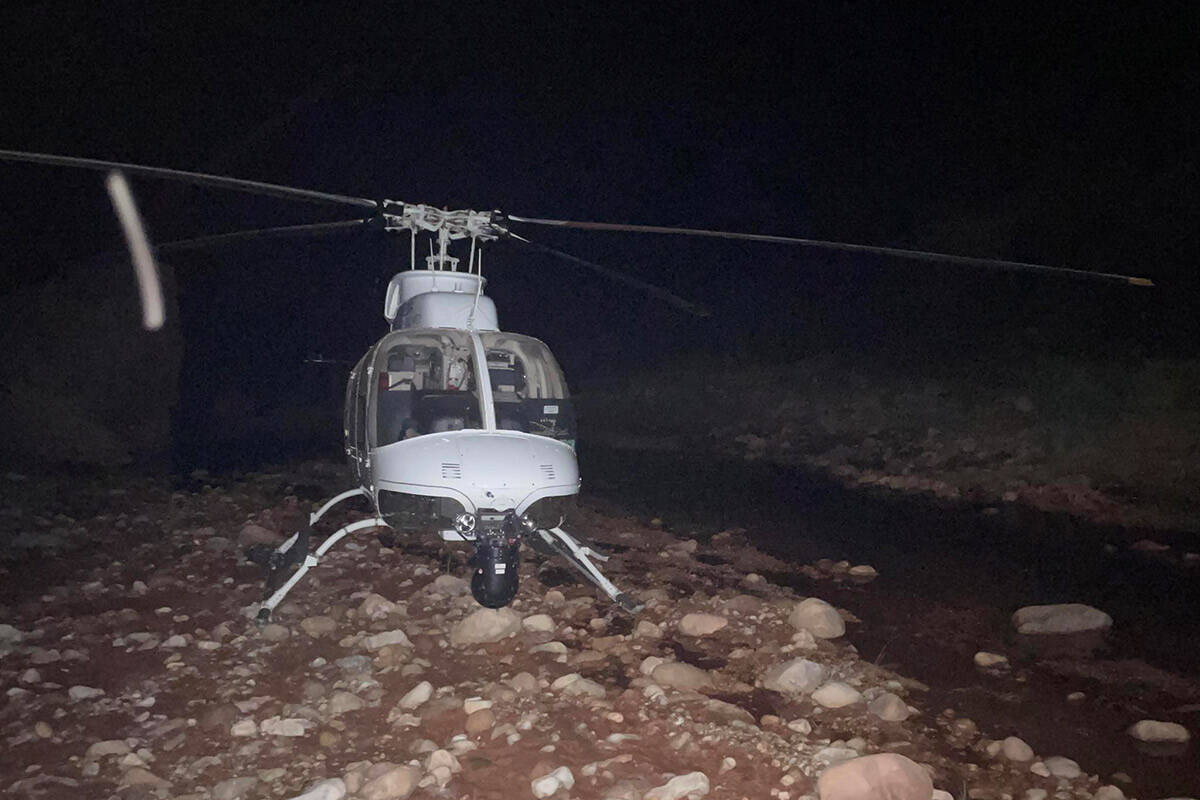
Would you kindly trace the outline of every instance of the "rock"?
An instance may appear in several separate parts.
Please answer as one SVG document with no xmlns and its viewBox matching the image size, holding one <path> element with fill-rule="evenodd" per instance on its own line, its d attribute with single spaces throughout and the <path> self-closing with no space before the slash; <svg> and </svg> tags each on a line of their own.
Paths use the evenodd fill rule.
<svg viewBox="0 0 1200 800">
<path fill-rule="evenodd" d="M 36 684 L 41 683 L 42 679 L 40 672 L 33 668 L 29 668 L 21 673 L 18 679 L 18 682 L 24 684 Z"/>
<path fill-rule="evenodd" d="M 974 656 L 974 664 L 981 669 L 988 669 L 1003 668 L 1009 666 L 1009 661 L 1007 657 L 1003 655 L 984 651 L 979 651 Z"/>
<path fill-rule="evenodd" d="M 298 737 L 306 735 L 307 731 L 316 726 L 312 721 L 300 718 L 281 718 L 276 716 L 264 720 L 259 727 L 262 734 L 269 736 Z"/>
<path fill-rule="evenodd" d="M 570 789 L 574 786 L 575 780 L 569 768 L 563 766 L 555 769 L 548 774 L 536 779 L 531 782 L 531 788 L 535 798 L 547 798 L 553 795 L 561 788 Z"/>
<path fill-rule="evenodd" d="M 665 663 L 665 659 L 657 656 L 648 656 L 639 664 L 639 670 L 641 674 L 649 676 L 660 665 Z"/>
<path fill-rule="evenodd" d="M 165 789 L 170 787 L 171 783 L 155 775 L 143 767 L 132 767 L 124 773 L 119 784 L 119 788 L 143 786 L 153 789 Z"/>
<path fill-rule="evenodd" d="M 509 686 L 519 694 L 532 694 L 538 691 L 539 685 L 537 679 L 530 672 L 521 672 L 507 680 Z"/>
<path fill-rule="evenodd" d="M 795 606 L 788 618 L 788 622 L 798 630 L 807 630 L 818 638 L 827 639 L 841 637 L 845 632 L 845 625 L 840 615 L 834 607 L 825 601 L 811 596 L 802 601 Z"/>
<path fill-rule="evenodd" d="M 662 637 L 662 631 L 658 625 L 647 620 L 640 620 L 635 627 L 634 634 L 635 638 L 652 638 L 656 639 Z"/>
<path fill-rule="evenodd" d="M 1023 740 L 1018 737 L 1010 736 L 1003 740 L 1001 747 L 1001 751 L 1006 758 L 1012 761 L 1023 762 L 1032 761 L 1034 757 L 1034 752 L 1030 746 Z"/>
<path fill-rule="evenodd" d="M 682 635 L 696 637 L 708 636 L 727 626 L 728 620 L 724 617 L 706 613 L 690 613 L 679 619 L 678 630 Z"/>
<path fill-rule="evenodd" d="M 521 616 L 510 608 L 495 609 L 480 608 L 455 625 L 450 632 L 449 639 L 452 645 L 458 646 L 473 644 L 495 642 L 513 636 L 521 631 Z"/>
<path fill-rule="evenodd" d="M 884 692 L 868 702 L 867 707 L 870 712 L 884 721 L 893 722 L 901 722 L 908 718 L 910 714 L 908 707 L 902 698 L 890 692 Z"/>
<path fill-rule="evenodd" d="M 930 776 L 919 764 L 904 756 L 892 753 L 882 753 L 850 759 L 831 767 L 821 774 L 818 783 L 819 800 L 878 800 L 883 797 L 889 800 L 931 800 L 933 788 Z"/>
<path fill-rule="evenodd" d="M 483 708 L 475 711 L 469 714 L 466 719 L 465 728 L 468 735 L 475 736 L 482 734 L 491 730 L 495 723 L 495 716 L 493 711 L 489 708 Z"/>
<path fill-rule="evenodd" d="M 1054 756 L 1043 760 L 1043 763 L 1049 774 L 1055 777 L 1070 779 L 1078 777 L 1083 773 L 1077 762 L 1062 756 Z"/>
<path fill-rule="evenodd" d="M 251 719 L 245 719 L 234 723 L 230 728 L 230 735 L 234 737 L 251 737 L 257 735 L 258 731 L 257 723 Z"/>
<path fill-rule="evenodd" d="M 566 695 L 577 696 L 584 695 L 597 698 L 605 698 L 606 692 L 602 685 L 590 679 L 580 677 L 576 680 L 572 681 L 562 688 L 562 692 Z"/>
<path fill-rule="evenodd" d="M 333 693 L 328 702 L 328 713 L 332 716 L 336 716 L 353 711 L 361 710 L 365 705 L 364 701 L 356 695 L 350 692 L 342 690 L 338 690 Z"/>
<path fill-rule="evenodd" d="M 158 647 L 165 649 L 177 649 L 186 647 L 188 643 L 186 638 L 182 635 L 178 634 L 174 634 L 161 643 Z"/>
<path fill-rule="evenodd" d="M 387 646 L 396 645 L 411 649 L 413 645 L 403 630 L 397 629 L 368 636 L 364 641 L 364 645 L 368 651 L 377 651 Z"/>
<path fill-rule="evenodd" d="M 206 730 L 227 729 L 236 721 L 240 714 L 239 709 L 233 703 L 221 703 L 207 706 L 200 714 L 198 718 L 198 723 L 201 728 Z"/>
<path fill-rule="evenodd" d="M 262 638 L 270 642 L 280 642 L 289 638 L 291 634 L 290 629 L 283 625 L 276 623 L 271 623 L 264 626 L 260 629 L 259 634 Z"/>
<path fill-rule="evenodd" d="M 131 749 L 125 741 L 117 739 L 96 742 L 89 746 L 85 755 L 85 760 L 90 761 L 95 761 L 110 756 L 123 756 L 131 752 Z"/>
<path fill-rule="evenodd" d="M 34 724 L 34 732 L 37 737 L 41 739 L 49 739 L 53 737 L 54 733 L 53 729 L 49 724 L 40 720 Z"/>
<path fill-rule="evenodd" d="M 367 781 L 359 792 L 359 796 L 365 800 L 397 800 L 408 797 L 416 787 L 421 777 L 421 773 L 418 769 L 408 766 L 391 766 L 385 771 Z"/>
<path fill-rule="evenodd" d="M 804 718 L 798 718 L 788 722 L 786 726 L 788 729 L 806 736 L 812 732 L 812 725 L 810 721 Z"/>
<path fill-rule="evenodd" d="M 358 673 L 369 673 L 371 670 L 371 658 L 364 655 L 354 655 L 340 658 L 335 661 L 336 666 L 341 670 L 347 673 L 353 674 Z"/>
<path fill-rule="evenodd" d="M 1187 729 L 1175 722 L 1161 722 L 1157 720 L 1142 720 L 1129 726 L 1129 735 L 1142 741 L 1188 741 L 1192 736 Z"/>
<path fill-rule="evenodd" d="M 1119 787 L 1112 785 L 1103 785 L 1096 790 L 1093 795 L 1093 800 L 1126 800 L 1125 794 Z"/>
<path fill-rule="evenodd" d="M 429 590 L 437 594 L 452 596 L 460 596 L 468 594 L 470 591 L 469 583 L 464 579 L 449 575 L 442 574 L 438 576 L 429 586 Z"/>
<path fill-rule="evenodd" d="M 93 699 L 104 695 L 105 691 L 102 689 L 80 685 L 70 686 L 68 693 L 69 698 L 73 701 L 79 701 Z"/>
<path fill-rule="evenodd" d="M 341 778 L 332 778 L 320 781 L 314 785 L 302 794 L 288 799 L 290 800 L 343 800 L 347 793 L 347 786 Z"/>
<path fill-rule="evenodd" d="M 429 700 L 433 694 L 433 685 L 428 681 L 422 681 L 406 693 L 398 702 L 398 707 L 403 709 L 410 710 L 415 709 Z"/>
<path fill-rule="evenodd" d="M 468 716 L 476 711 L 484 709 L 491 709 L 495 703 L 491 700 L 485 699 L 476 696 L 468 698 L 463 701 L 463 710 Z"/>
<path fill-rule="evenodd" d="M 1067 634 L 1110 629 L 1113 623 L 1112 618 L 1104 612 L 1083 604 L 1065 604 L 1029 606 L 1020 609 L 1012 616 L 1012 623 L 1019 633 L 1035 635 L 1046 634 Z"/>
<path fill-rule="evenodd" d="M 1180 743 L 1189 741 L 1190 733 L 1184 726 L 1171 722 L 1143 719 L 1129 728 L 1128 733 L 1132 737 L 1145 742 L 1167 742 Z"/>
<path fill-rule="evenodd" d="M 304 618 L 299 624 L 300 628 L 310 637 L 315 639 L 334 634 L 337 629 L 337 623 L 333 618 L 326 616 L 314 616 Z"/>
<path fill-rule="evenodd" d="M 835 681 L 831 681 L 822 685 L 812 693 L 812 699 L 820 705 L 827 708 L 839 708 L 854 704 L 862 699 L 861 693 L 847 684 Z"/>
<path fill-rule="evenodd" d="M 546 614 L 536 614 L 522 619 L 522 627 L 525 631 L 546 633 L 556 631 L 556 626 L 552 618 Z"/>
<path fill-rule="evenodd" d="M 691 665 L 678 662 L 664 662 L 656 667 L 651 674 L 652 679 L 662 685 L 684 690 L 694 691 L 712 685 L 712 680 L 708 672 Z"/>
<path fill-rule="evenodd" d="M 250 547 L 256 545 L 275 545 L 280 543 L 284 537 L 274 531 L 253 523 L 248 523 L 241 528 L 238 535 L 238 544 L 243 547 Z"/>
<path fill-rule="evenodd" d="M 370 620 L 377 620 L 384 619 L 398 610 L 398 606 L 377 593 L 370 593 L 363 600 L 358 609 L 358 613 Z"/>
<path fill-rule="evenodd" d="M 878 572 L 873 566 L 864 564 L 852 566 L 848 571 L 848 574 L 853 577 L 861 579 L 872 579 L 878 576 Z"/>
<path fill-rule="evenodd" d="M 763 675 L 762 684 L 765 689 L 790 694 L 804 694 L 814 691 L 826 678 L 826 669 L 819 664 L 802 658 L 798 658 L 771 667 Z"/>
<path fill-rule="evenodd" d="M 23 640 L 23 636 L 22 632 L 10 624 L 0 624 L 0 645 L 14 645 L 19 643 Z"/>
<path fill-rule="evenodd" d="M 212 800 L 239 800 L 249 794 L 259 782 L 256 776 L 244 776 L 223 780 L 212 787 L 211 792 Z"/>
<path fill-rule="evenodd" d="M 702 772 L 696 771 L 673 777 L 665 784 L 651 789 L 643 795 L 643 800 L 678 800 L 683 797 L 692 800 L 706 796 L 710 790 L 709 778 Z"/>
</svg>

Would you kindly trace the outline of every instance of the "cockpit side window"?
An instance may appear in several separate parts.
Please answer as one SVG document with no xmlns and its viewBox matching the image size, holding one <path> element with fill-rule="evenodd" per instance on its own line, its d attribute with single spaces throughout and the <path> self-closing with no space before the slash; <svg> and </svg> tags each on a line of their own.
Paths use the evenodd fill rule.
<svg viewBox="0 0 1200 800">
<path fill-rule="evenodd" d="M 487 356 L 487 368 L 491 386 L 498 428 L 538 434 L 573 443 L 575 438 L 575 422 L 572 404 L 562 372 L 550 351 L 543 343 L 530 337 L 506 333 L 486 332 L 480 334 Z"/>
<path fill-rule="evenodd" d="M 378 447 L 427 434 L 482 427 L 478 388 L 475 384 L 473 345 L 468 335 L 461 331 L 403 331 L 391 335 L 381 342 L 375 364 L 376 391 L 374 445 Z"/>
</svg>

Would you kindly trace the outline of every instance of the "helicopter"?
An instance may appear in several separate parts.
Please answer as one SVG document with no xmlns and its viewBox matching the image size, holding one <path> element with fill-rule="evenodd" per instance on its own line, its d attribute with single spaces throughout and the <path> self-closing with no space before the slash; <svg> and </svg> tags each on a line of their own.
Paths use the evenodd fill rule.
<svg viewBox="0 0 1200 800">
<path fill-rule="evenodd" d="M 610 581 L 596 565 L 608 559 L 564 529 L 580 489 L 574 408 L 564 375 L 548 346 L 533 337 L 501 330 L 496 305 L 484 292 L 483 245 L 507 241 L 586 267 L 693 314 L 705 317 L 707 310 L 660 287 L 528 239 L 510 228 L 520 225 L 731 239 L 883 255 L 960 265 L 1052 274 L 1138 286 L 1152 286 L 1150 279 L 1023 262 L 783 236 L 689 228 L 551 219 L 365 198 L 181 170 L 67 156 L 0 150 L 0 160 L 103 171 L 135 267 L 146 329 L 161 327 L 163 316 L 154 255 L 270 237 L 307 236 L 374 230 L 410 236 L 409 266 L 389 280 L 382 310 L 389 329 L 351 368 L 346 386 L 343 427 L 344 449 L 355 484 L 309 514 L 308 524 L 262 558 L 266 572 L 264 595 L 255 619 L 265 625 L 275 608 L 334 545 L 351 534 L 380 528 L 409 533 L 434 532 L 443 540 L 472 547 L 470 592 L 479 604 L 492 609 L 505 607 L 517 596 L 522 543 L 561 556 L 624 611 L 637 613 L 639 602 Z M 124 175 L 176 181 L 291 200 L 340 205 L 365 211 L 358 219 L 224 233 L 150 246 Z M 334 508 L 358 497 L 369 501 L 372 516 L 341 526 L 310 553 L 315 525 Z M 451 243 L 469 246 L 465 259 L 450 254 Z M 418 259 L 418 238 L 428 237 L 429 254 Z"/>
</svg>

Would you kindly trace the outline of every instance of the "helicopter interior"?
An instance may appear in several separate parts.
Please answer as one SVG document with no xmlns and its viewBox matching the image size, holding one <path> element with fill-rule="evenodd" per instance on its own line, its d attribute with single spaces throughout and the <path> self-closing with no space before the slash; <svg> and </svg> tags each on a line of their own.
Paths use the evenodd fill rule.
<svg viewBox="0 0 1200 800">
<path fill-rule="evenodd" d="M 458 331 L 395 333 L 396 340 L 381 347 L 376 359 L 377 390 L 376 447 L 431 433 L 482 428 L 481 401 L 477 387 L 478 375 L 469 337 Z M 497 428 L 543 435 L 573 444 L 575 433 L 574 414 L 562 375 L 549 350 L 538 340 L 512 334 L 482 333 Z"/>
</svg>

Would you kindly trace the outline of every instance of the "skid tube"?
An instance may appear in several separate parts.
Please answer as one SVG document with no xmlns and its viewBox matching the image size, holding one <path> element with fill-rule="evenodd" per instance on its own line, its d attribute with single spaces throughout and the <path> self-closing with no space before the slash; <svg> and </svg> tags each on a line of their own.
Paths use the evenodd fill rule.
<svg viewBox="0 0 1200 800">
<path fill-rule="evenodd" d="M 630 595 L 619 590 L 592 562 L 593 558 L 606 562 L 610 557 L 597 552 L 582 543 L 558 526 L 548 529 L 537 529 L 532 535 L 539 536 L 542 541 L 560 555 L 592 582 L 598 586 L 611 600 L 628 613 L 635 614 L 642 610 L 643 606 Z"/>
<path fill-rule="evenodd" d="M 309 554 L 308 549 L 313 526 L 331 509 L 345 500 L 360 496 L 367 496 L 366 489 L 356 488 L 338 494 L 310 515 L 308 525 L 290 537 L 271 553 L 266 566 L 267 572 L 264 583 L 264 600 L 255 618 L 257 624 L 261 626 L 269 622 L 272 612 L 311 567 L 316 566 L 332 546 L 349 534 L 361 530 L 387 526 L 383 519 L 374 517 L 345 525 L 329 537 L 319 546 L 314 554 Z M 282 586 L 276 588 L 279 574 L 293 564 L 301 565 Z"/>
</svg>

